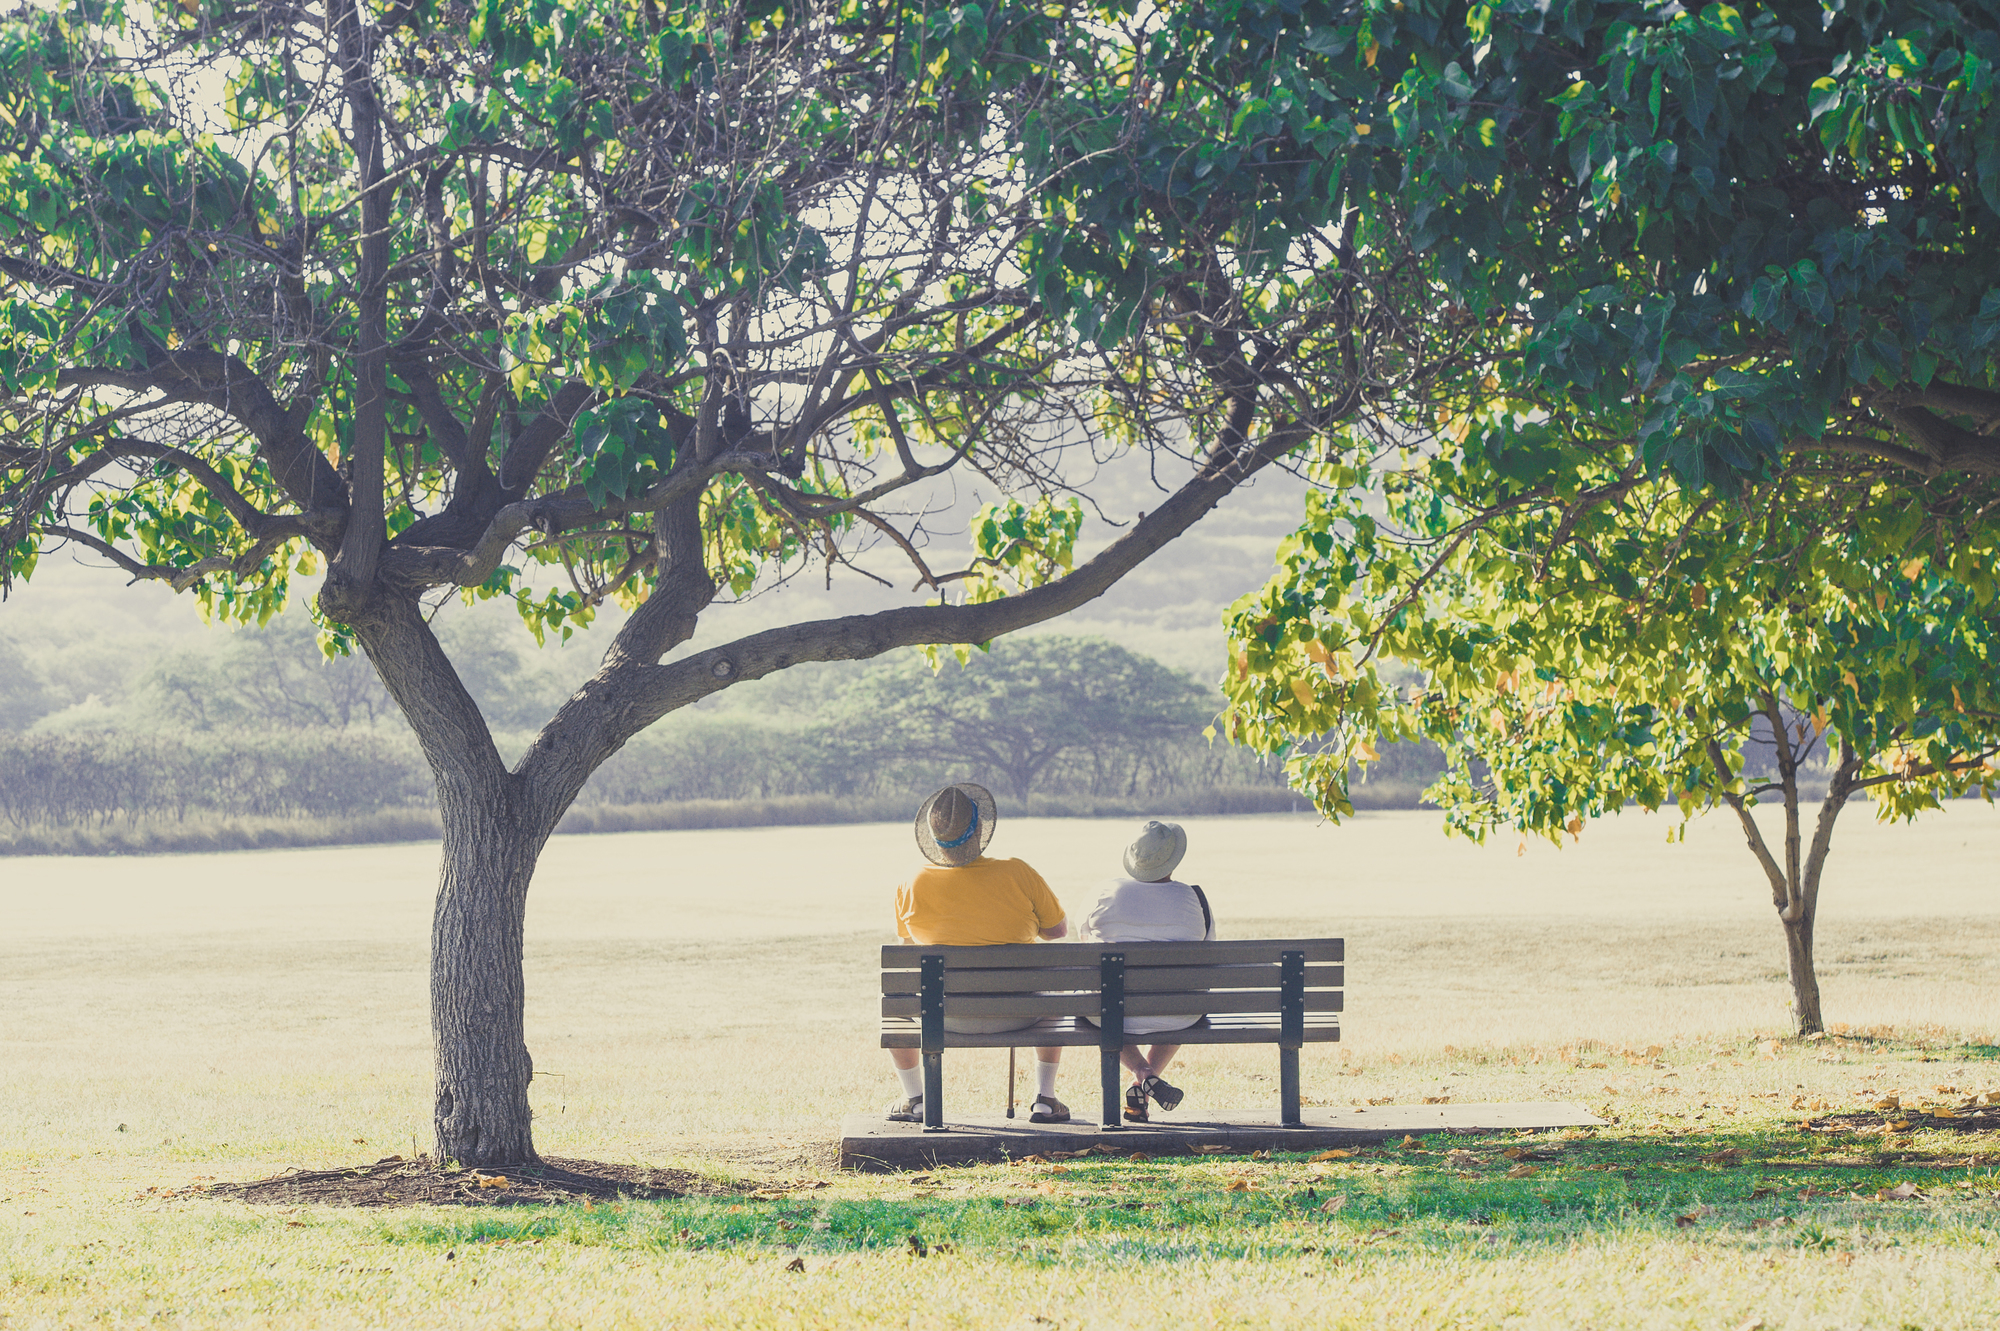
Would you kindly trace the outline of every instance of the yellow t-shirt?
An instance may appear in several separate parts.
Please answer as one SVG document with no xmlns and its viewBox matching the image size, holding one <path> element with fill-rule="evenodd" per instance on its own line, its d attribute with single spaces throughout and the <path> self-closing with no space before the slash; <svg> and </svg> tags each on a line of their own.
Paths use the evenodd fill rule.
<svg viewBox="0 0 2000 1331">
<path fill-rule="evenodd" d="M 1040 932 L 1065 920 L 1064 910 L 1042 877 L 1022 860 L 982 858 L 960 867 L 926 866 L 897 889 L 895 906 L 898 936 L 914 943 L 941 945 L 996 945 L 1036 941 Z"/>
</svg>

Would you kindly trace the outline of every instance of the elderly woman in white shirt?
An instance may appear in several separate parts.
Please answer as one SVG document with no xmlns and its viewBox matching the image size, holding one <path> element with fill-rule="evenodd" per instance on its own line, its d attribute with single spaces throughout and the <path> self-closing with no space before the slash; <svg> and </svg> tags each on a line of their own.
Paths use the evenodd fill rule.
<svg viewBox="0 0 2000 1331">
<path fill-rule="evenodd" d="M 1083 918 L 1080 934 L 1082 942 L 1161 942 L 1213 940 L 1216 936 L 1212 914 L 1201 888 L 1175 880 L 1174 873 L 1186 852 L 1186 831 L 1177 824 L 1149 820 L 1124 853 L 1125 876 L 1110 880 Z M 1139 1042 L 1127 1042 L 1120 1060 L 1136 1079 L 1126 1092 L 1124 1118 L 1137 1122 L 1148 1121 L 1148 1099 L 1164 1110 L 1175 1109 L 1185 1095 L 1161 1076 L 1181 1046 L 1158 1042 L 1142 1052 Z M 1127 1017 L 1124 1027 L 1128 1035 L 1154 1035 L 1185 1029 L 1204 1019 L 1205 1014 Z"/>
</svg>

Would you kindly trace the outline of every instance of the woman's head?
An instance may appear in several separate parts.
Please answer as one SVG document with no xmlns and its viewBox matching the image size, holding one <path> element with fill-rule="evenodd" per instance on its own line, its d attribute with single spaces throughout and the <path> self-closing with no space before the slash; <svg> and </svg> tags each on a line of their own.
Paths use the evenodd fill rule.
<svg viewBox="0 0 2000 1331">
<path fill-rule="evenodd" d="M 957 783 L 940 790 L 927 799 L 918 811 L 915 824 L 916 839 L 923 854 L 934 863 L 949 867 L 961 866 L 979 858 L 990 842 L 997 819 L 997 810 L 992 795 L 985 788 L 972 783 Z"/>
<path fill-rule="evenodd" d="M 1147 821 L 1124 853 L 1124 866 L 1128 876 L 1138 881 L 1155 882 L 1169 880 L 1186 852 L 1187 840 L 1184 829 L 1178 824 L 1159 821 Z"/>
</svg>

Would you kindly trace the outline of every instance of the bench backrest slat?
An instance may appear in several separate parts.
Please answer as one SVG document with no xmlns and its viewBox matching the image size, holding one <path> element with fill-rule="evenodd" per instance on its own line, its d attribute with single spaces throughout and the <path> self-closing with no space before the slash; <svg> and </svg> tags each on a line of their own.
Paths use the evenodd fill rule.
<svg viewBox="0 0 2000 1331">
<path fill-rule="evenodd" d="M 1280 1006 L 1276 990 L 1255 991 L 1209 991 L 1135 994 L 1126 996 L 1124 1010 L 1128 1016 L 1152 1016 L 1249 1012 L 1276 1013 Z M 953 1016 L 1098 1016 L 1101 998 L 1094 992 L 1015 994 L 970 994 L 951 998 L 946 1011 Z M 919 1017 L 922 1000 L 913 994 L 885 994 L 881 1001 L 883 1017 Z M 1341 990 L 1309 990 L 1303 996 L 1305 1012 L 1341 1012 L 1343 997 Z"/>
<path fill-rule="evenodd" d="M 1184 943 L 1045 943 L 981 946 L 885 945 L 882 950 L 882 969 L 916 971 L 925 955 L 943 955 L 949 970 L 1095 966 L 1100 952 L 1113 951 L 1124 953 L 1128 969 L 1146 966 L 1203 966 L 1233 964 L 1278 964 L 1282 951 L 1303 951 L 1306 963 L 1338 963 L 1344 961 L 1344 939 L 1312 939 L 1304 940 L 1237 940 Z"/>
<path fill-rule="evenodd" d="M 1251 965 L 1128 967 L 1125 974 L 1128 993 L 1214 989 L 1218 990 L 1257 989 L 1276 991 L 1280 984 L 1280 968 L 1276 965 Z M 1088 966 L 1053 968 L 1009 968 L 986 970 L 946 970 L 945 991 L 948 995 L 967 994 L 1033 993 L 1077 989 L 1096 990 L 1101 971 L 1094 957 Z M 1305 966 L 1305 982 L 1308 989 L 1343 986 L 1344 966 L 1321 964 Z M 881 988 L 884 994 L 918 993 L 920 971 L 882 971 Z"/>
</svg>

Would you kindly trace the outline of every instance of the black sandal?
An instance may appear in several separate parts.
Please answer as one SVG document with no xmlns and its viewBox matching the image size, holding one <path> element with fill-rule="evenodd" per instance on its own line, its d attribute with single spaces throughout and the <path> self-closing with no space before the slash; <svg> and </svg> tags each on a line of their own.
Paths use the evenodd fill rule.
<svg viewBox="0 0 2000 1331">
<path fill-rule="evenodd" d="M 1125 1120 L 1135 1122 L 1149 1122 L 1147 1091 L 1144 1085 L 1135 1082 L 1127 1088 L 1123 1113 Z"/>
<path fill-rule="evenodd" d="M 1163 1110 L 1171 1111 L 1179 1105 L 1184 1098 L 1184 1092 L 1166 1082 L 1158 1076 L 1151 1076 L 1144 1081 L 1141 1099 L 1148 1093 Z"/>
</svg>

